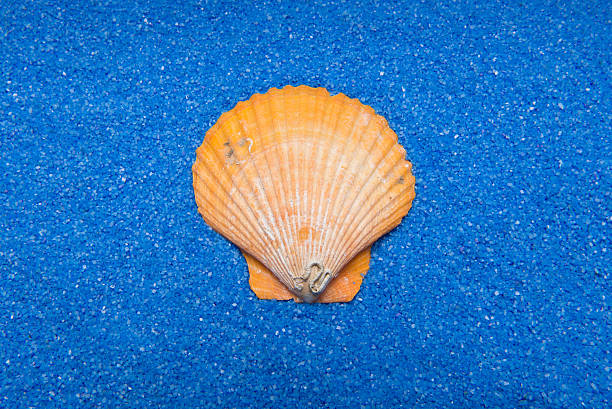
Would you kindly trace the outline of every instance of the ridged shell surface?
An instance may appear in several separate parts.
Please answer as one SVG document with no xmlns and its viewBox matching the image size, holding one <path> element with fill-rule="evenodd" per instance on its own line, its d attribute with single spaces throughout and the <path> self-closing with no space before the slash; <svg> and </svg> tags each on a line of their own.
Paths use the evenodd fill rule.
<svg viewBox="0 0 612 409">
<path fill-rule="evenodd" d="M 198 210 L 208 224 L 266 267 L 292 292 L 305 302 L 315 302 L 344 266 L 381 236 L 398 225 L 409 209 L 415 194 L 411 165 L 405 158 L 405 152 L 384 118 L 376 114 L 373 109 L 342 94 L 332 96 L 323 88 L 289 87 L 272 89 L 265 94 L 257 94 L 224 114 L 206 134 L 193 167 L 193 183 Z"/>
</svg>

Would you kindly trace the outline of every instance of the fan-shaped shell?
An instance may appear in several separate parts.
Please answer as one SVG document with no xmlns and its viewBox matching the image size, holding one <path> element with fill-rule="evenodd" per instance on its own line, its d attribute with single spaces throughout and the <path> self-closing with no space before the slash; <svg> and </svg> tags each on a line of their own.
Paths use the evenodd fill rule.
<svg viewBox="0 0 612 409">
<path fill-rule="evenodd" d="M 405 151 L 397 142 L 397 137 L 384 119 L 367 106 L 342 94 L 331 96 L 324 88 L 289 87 L 273 89 L 263 95 L 257 94 L 222 115 L 206 135 L 203 143 L 197 150 L 197 158 L 193 168 L 193 183 L 198 210 L 208 224 L 243 250 L 249 262 L 252 287 L 256 271 L 268 271 L 284 285 L 285 297 L 288 290 L 305 302 L 316 302 L 330 283 L 356 255 L 367 250 L 366 258 L 369 262 L 369 246 L 382 235 L 394 228 L 408 212 L 415 194 L 411 165 L 405 158 Z M 271 281 L 261 276 L 254 281 L 261 283 Z"/>
</svg>

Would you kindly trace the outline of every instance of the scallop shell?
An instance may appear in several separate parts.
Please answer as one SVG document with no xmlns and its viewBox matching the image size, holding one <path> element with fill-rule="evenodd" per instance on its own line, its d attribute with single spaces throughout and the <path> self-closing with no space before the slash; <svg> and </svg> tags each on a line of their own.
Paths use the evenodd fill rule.
<svg viewBox="0 0 612 409">
<path fill-rule="evenodd" d="M 294 299 L 306 302 L 350 301 L 358 290 L 369 263 L 369 248 L 373 242 L 399 224 L 410 208 L 415 194 L 411 164 L 405 160 L 405 152 L 384 118 L 376 114 L 372 108 L 342 94 L 331 96 L 324 88 L 294 87 L 288 86 L 280 90 L 273 88 L 265 94 L 256 94 L 222 115 L 206 134 L 192 169 L 194 190 L 199 212 L 210 226 L 241 248 L 249 265 L 251 287 L 260 298 Z"/>
</svg>

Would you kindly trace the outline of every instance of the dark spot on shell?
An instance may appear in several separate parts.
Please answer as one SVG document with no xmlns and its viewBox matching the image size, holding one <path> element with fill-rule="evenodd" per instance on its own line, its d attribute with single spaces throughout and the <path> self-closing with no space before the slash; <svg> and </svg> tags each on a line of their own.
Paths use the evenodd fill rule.
<svg viewBox="0 0 612 409">
<path fill-rule="evenodd" d="M 226 153 L 226 157 L 230 158 L 234 154 L 234 150 L 230 148 Z"/>
<path fill-rule="evenodd" d="M 404 176 L 400 176 L 397 183 L 400 184 L 404 184 L 405 180 Z"/>
<path fill-rule="evenodd" d="M 231 146 L 230 145 L 230 142 L 229 141 L 225 141 L 223 145 L 227 147 Z"/>
</svg>

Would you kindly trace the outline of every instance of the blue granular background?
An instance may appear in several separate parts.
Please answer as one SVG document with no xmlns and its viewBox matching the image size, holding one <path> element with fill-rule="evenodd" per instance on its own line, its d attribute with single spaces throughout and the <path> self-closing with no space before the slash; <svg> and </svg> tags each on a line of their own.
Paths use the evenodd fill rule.
<svg viewBox="0 0 612 409">
<path fill-rule="evenodd" d="M 611 6 L 608 1 L 542 2 L 538 1 L 424 2 L 252 2 L 39 2 L 2 0 L 0 14 L 0 408 L 309 408 L 479 408 L 606 408 L 612 404 L 611 226 L 612 222 Z M 417 197 L 402 224 L 374 245 L 371 269 L 357 298 L 349 304 L 313 305 L 258 300 L 248 287 L 247 267 L 237 248 L 209 228 L 196 211 L 190 168 L 207 129 L 238 101 L 285 84 L 320 86 L 358 98 L 386 117 L 414 165 Z"/>
</svg>

